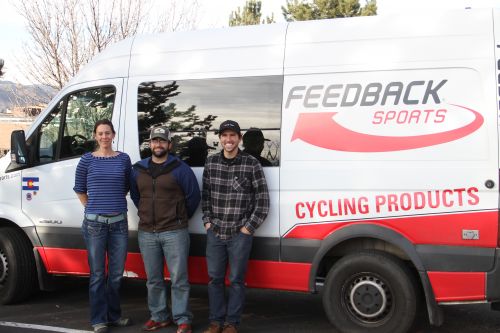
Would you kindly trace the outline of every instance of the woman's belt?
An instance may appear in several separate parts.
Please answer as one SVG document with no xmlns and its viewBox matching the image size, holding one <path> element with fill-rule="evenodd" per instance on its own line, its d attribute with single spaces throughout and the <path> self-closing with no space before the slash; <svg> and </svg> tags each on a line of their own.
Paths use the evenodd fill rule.
<svg viewBox="0 0 500 333">
<path fill-rule="evenodd" d="M 99 214 L 95 214 L 88 213 L 84 215 L 86 216 L 85 217 L 88 221 L 92 221 L 99 222 L 109 224 L 125 220 L 126 218 L 126 213 L 122 213 L 115 215 Z"/>
</svg>

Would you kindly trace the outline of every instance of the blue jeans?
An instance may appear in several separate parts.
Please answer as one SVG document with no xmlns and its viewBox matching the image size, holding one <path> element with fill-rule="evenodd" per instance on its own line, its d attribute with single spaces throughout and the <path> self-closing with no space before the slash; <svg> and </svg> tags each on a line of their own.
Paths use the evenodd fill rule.
<svg viewBox="0 0 500 333">
<path fill-rule="evenodd" d="M 86 244 L 88 255 L 88 261 L 90 269 L 89 291 L 91 320 L 91 324 L 93 325 L 111 322 L 118 320 L 121 316 L 120 299 L 119 291 L 124 270 L 127 253 L 128 233 L 128 223 L 126 219 L 122 221 L 109 224 L 84 219 L 82 226 L 82 232 Z M 106 255 L 108 260 L 107 275 L 106 274 Z"/>
<path fill-rule="evenodd" d="M 222 325 L 227 322 L 237 327 L 240 323 L 245 299 L 245 278 L 248 261 L 252 245 L 253 236 L 244 234 L 240 232 L 227 240 L 220 240 L 210 228 L 207 232 L 207 241 L 206 256 L 209 279 L 208 289 L 209 301 L 209 318 L 210 322 L 216 322 Z M 228 301 L 226 307 L 225 292 L 225 279 L 226 269 L 228 262 L 230 267 L 229 280 L 230 284 L 228 292 Z"/>
<path fill-rule="evenodd" d="M 139 245 L 147 276 L 148 301 L 148 305 L 151 315 L 151 319 L 158 322 L 171 319 L 167 307 L 167 289 L 164 276 L 164 258 L 165 258 L 171 281 L 171 289 L 172 315 L 173 319 L 178 325 L 184 323 L 191 323 L 193 316 L 189 309 L 189 301 L 190 285 L 188 281 L 188 261 L 190 241 L 189 233 L 187 228 L 157 233 L 146 232 L 139 229 L 138 234 Z"/>
</svg>

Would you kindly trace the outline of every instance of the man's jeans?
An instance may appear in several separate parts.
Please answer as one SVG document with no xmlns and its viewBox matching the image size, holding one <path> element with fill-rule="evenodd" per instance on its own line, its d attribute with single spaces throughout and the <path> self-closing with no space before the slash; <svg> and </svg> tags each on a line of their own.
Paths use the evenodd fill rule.
<svg viewBox="0 0 500 333">
<path fill-rule="evenodd" d="M 178 324 L 187 323 L 191 323 L 192 318 L 192 314 L 189 309 L 189 298 L 190 286 L 188 280 L 187 260 L 188 260 L 190 240 L 187 228 L 177 230 L 154 233 L 139 230 L 138 235 L 139 245 L 147 276 L 148 302 L 149 309 L 151 313 L 151 319 L 158 322 L 169 320 L 170 316 L 167 309 L 167 289 L 164 277 L 164 258 L 166 259 L 167 267 L 170 275 L 171 283 L 172 316 L 174 321 Z"/>
<path fill-rule="evenodd" d="M 210 228 L 207 232 L 207 240 L 206 257 L 208 269 L 208 273 L 210 280 L 208 285 L 209 305 L 209 318 L 210 322 L 216 322 L 223 326 L 225 321 L 237 327 L 240 323 L 245 300 L 245 278 L 248 261 L 252 245 L 253 236 L 244 234 L 240 232 L 227 240 L 220 240 Z M 228 297 L 228 302 L 226 307 L 225 292 L 225 277 L 226 269 L 228 262 L 230 268 L 229 279 L 230 283 Z"/>
<path fill-rule="evenodd" d="M 90 269 L 89 291 L 91 320 L 91 324 L 93 325 L 111 322 L 118 320 L 121 316 L 120 299 L 119 290 L 124 271 L 125 263 L 127 254 L 128 232 L 128 224 L 126 220 L 109 224 L 100 222 L 91 221 L 84 219 L 82 226 L 82 231 L 88 253 L 88 261 Z M 108 259 L 108 271 L 106 279 L 106 254 Z"/>
</svg>

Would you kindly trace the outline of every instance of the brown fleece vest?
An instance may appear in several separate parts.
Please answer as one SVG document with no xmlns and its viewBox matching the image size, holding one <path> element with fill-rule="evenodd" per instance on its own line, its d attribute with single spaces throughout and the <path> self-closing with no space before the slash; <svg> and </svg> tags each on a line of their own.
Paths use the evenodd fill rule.
<svg viewBox="0 0 500 333">
<path fill-rule="evenodd" d="M 150 169 L 135 169 L 138 171 L 137 178 L 137 184 L 140 195 L 138 211 L 139 219 L 139 229 L 148 232 L 159 232 L 178 229 L 187 227 L 188 223 L 188 217 L 185 205 L 185 197 L 184 193 L 171 172 L 180 163 L 174 161 L 175 165 L 168 164 L 158 175 L 151 175 Z"/>
</svg>

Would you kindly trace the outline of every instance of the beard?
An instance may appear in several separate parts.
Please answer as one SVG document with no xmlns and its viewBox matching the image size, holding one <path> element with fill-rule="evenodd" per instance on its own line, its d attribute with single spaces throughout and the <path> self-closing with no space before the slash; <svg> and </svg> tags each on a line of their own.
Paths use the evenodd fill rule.
<svg viewBox="0 0 500 333">
<path fill-rule="evenodd" d="M 164 149 L 157 149 L 159 150 L 155 150 L 152 152 L 155 157 L 160 158 L 161 158 L 167 155 L 168 154 L 168 150 Z"/>
</svg>

